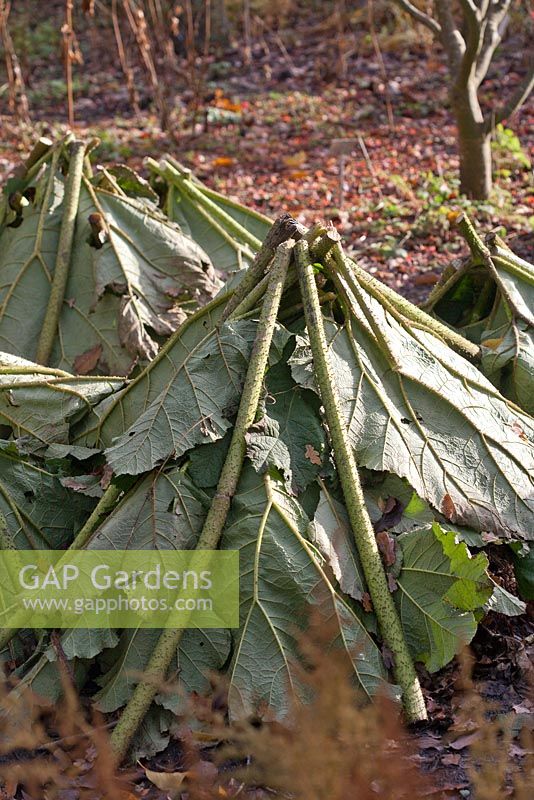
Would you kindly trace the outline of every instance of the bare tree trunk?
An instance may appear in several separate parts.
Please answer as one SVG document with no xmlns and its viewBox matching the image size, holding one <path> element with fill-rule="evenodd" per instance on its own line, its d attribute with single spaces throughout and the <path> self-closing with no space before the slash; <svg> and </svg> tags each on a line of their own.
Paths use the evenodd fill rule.
<svg viewBox="0 0 534 800">
<path fill-rule="evenodd" d="M 460 180 L 462 193 L 473 199 L 484 200 L 489 196 L 492 186 L 491 138 L 485 127 L 483 115 L 477 97 L 476 86 L 471 80 L 467 87 L 453 89 L 452 96 L 452 108 L 456 119 L 460 161 Z"/>
<path fill-rule="evenodd" d="M 492 173 L 491 140 L 490 135 L 480 131 L 474 136 L 467 132 L 463 131 L 459 124 L 460 183 L 462 193 L 473 199 L 482 200 L 487 199 L 491 191 L 492 185 Z"/>
<path fill-rule="evenodd" d="M 457 0 L 453 3 L 449 0 L 436 0 L 426 4 L 431 10 L 424 12 L 414 0 L 391 0 L 418 22 L 428 28 L 442 44 L 449 63 L 451 87 L 450 92 L 451 105 L 456 121 L 460 160 L 461 191 L 473 199 L 487 199 L 492 187 L 491 164 L 491 134 L 496 125 L 512 116 L 523 105 L 534 88 L 534 58 L 530 52 L 526 68 L 526 73 L 508 100 L 488 112 L 485 119 L 478 100 L 478 91 L 486 76 L 496 50 L 502 39 L 513 0 Z"/>
</svg>

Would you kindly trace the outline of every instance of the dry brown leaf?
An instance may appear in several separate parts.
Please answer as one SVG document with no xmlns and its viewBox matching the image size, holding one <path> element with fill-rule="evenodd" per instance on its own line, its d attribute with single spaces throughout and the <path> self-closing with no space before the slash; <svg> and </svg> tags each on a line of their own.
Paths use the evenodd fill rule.
<svg viewBox="0 0 534 800">
<path fill-rule="evenodd" d="M 218 769 L 212 762 L 200 760 L 192 769 L 183 772 L 165 773 L 158 772 L 144 768 L 146 777 L 158 788 L 164 791 L 173 793 L 181 791 L 184 781 L 190 781 L 198 785 L 206 786 L 214 783 L 218 774 Z"/>
<path fill-rule="evenodd" d="M 97 344 L 96 346 L 87 350 L 75 358 L 73 365 L 74 372 L 79 375 L 86 375 L 90 373 L 95 369 L 102 354 L 103 348 L 101 344 Z"/>
<path fill-rule="evenodd" d="M 396 546 L 395 539 L 385 531 L 382 531 L 376 534 L 376 538 L 380 552 L 382 553 L 386 566 L 392 566 L 396 560 Z"/>
<path fill-rule="evenodd" d="M 454 523 L 457 517 L 456 508 L 452 499 L 449 494 L 445 494 L 442 500 L 441 507 L 441 511 L 444 516 L 450 521 Z"/>
<path fill-rule="evenodd" d="M 319 454 L 311 444 L 307 444 L 305 450 L 305 458 L 309 460 L 312 464 L 321 466 L 322 462 Z"/>
</svg>

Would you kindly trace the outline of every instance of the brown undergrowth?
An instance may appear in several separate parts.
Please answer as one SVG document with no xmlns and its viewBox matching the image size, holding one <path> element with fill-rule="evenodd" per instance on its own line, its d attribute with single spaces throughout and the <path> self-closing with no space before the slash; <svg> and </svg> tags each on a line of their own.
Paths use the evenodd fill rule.
<svg viewBox="0 0 534 800">
<path fill-rule="evenodd" d="M 225 720 L 224 690 L 215 676 L 213 698 L 190 698 L 190 718 L 181 720 L 167 753 L 133 771 L 116 770 L 107 737 L 113 722 L 89 713 L 73 689 L 69 676 L 63 676 L 63 700 L 52 706 L 29 692 L 4 684 L 0 698 L 0 787 L 0 798 L 59 800 L 133 800 L 137 797 L 206 800 L 235 797 L 248 798 L 289 797 L 298 800 L 358 800 L 465 797 L 475 800 L 527 799 L 532 797 L 534 740 L 526 725 L 515 740 L 514 717 L 498 714 L 477 691 L 471 677 L 472 658 L 467 650 L 460 659 L 454 694 L 460 711 L 455 728 L 465 728 L 470 753 L 465 766 L 468 787 L 454 793 L 446 772 L 431 772 L 419 753 L 423 732 L 407 730 L 402 724 L 396 702 L 384 696 L 372 705 L 364 702 L 351 681 L 347 662 L 338 652 L 325 650 L 328 630 L 314 623 L 302 641 L 303 665 L 296 678 L 309 694 L 309 704 L 292 704 L 286 724 L 270 720 L 267 708 L 257 719 L 229 725 Z"/>
</svg>

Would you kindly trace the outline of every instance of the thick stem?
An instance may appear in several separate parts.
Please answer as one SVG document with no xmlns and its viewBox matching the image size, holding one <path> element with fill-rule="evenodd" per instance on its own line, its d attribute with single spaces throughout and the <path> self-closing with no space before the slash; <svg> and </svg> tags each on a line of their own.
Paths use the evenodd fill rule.
<svg viewBox="0 0 534 800">
<path fill-rule="evenodd" d="M 48 304 L 37 348 L 36 361 L 41 364 L 47 365 L 51 354 L 56 335 L 68 278 L 74 232 L 84 165 L 85 145 L 83 141 L 75 140 L 70 146 L 70 156 L 69 169 L 63 204 L 63 213 L 54 272 Z"/>
<path fill-rule="evenodd" d="M 428 330 L 441 339 L 449 346 L 467 358 L 476 359 L 480 357 L 480 348 L 428 314 L 397 293 L 392 289 L 379 281 L 369 274 L 355 262 L 345 257 L 341 247 L 336 245 L 333 252 L 335 260 L 341 265 L 346 264 L 354 273 L 360 284 L 376 299 L 388 309 L 392 307 L 409 321 Z"/>
<path fill-rule="evenodd" d="M 218 220 L 226 230 L 238 237 L 256 252 L 261 248 L 261 242 L 207 196 L 186 173 L 181 173 L 167 161 L 163 161 L 159 164 L 152 159 L 147 159 L 146 163 L 153 171 L 165 178 L 168 182 L 176 185 L 196 203 L 205 209 L 214 220 Z"/>
<path fill-rule="evenodd" d="M 302 236 L 297 222 L 288 214 L 283 214 L 274 222 L 252 264 L 228 301 L 222 316 L 223 321 L 227 320 L 239 305 L 256 286 L 258 282 L 262 280 L 265 271 L 274 257 L 275 251 L 280 244 L 290 239 L 297 239 Z"/>
<path fill-rule="evenodd" d="M 248 367 L 242 395 L 229 449 L 219 480 L 216 493 L 205 521 L 197 546 L 199 550 L 209 550 L 217 548 L 241 472 L 246 450 L 246 432 L 254 422 L 261 393 L 277 316 L 292 248 L 294 242 L 286 242 L 278 248 L 258 324 L 257 332 Z M 162 633 L 146 668 L 143 679 L 136 688 L 111 736 L 111 744 L 117 758 L 121 760 L 125 757 L 131 742 L 164 679 L 182 638 L 183 629 L 167 629 Z"/>
<path fill-rule="evenodd" d="M 233 208 L 239 211 L 243 211 L 243 206 L 238 202 L 233 200 L 227 196 L 205 185 L 202 185 L 202 193 L 214 201 L 219 201 L 225 206 L 229 208 Z M 190 170 L 182 165 L 174 158 L 170 155 L 166 155 L 166 161 L 169 163 L 181 174 L 186 175 L 191 174 Z M 272 221 L 268 216 L 247 207 L 247 214 L 251 217 L 261 222 L 271 225 Z"/>
<path fill-rule="evenodd" d="M 424 700 L 412 659 L 407 646 L 399 617 L 391 595 L 372 525 L 366 508 L 358 471 L 348 437 L 337 394 L 335 379 L 331 371 L 328 358 L 328 349 L 315 281 L 306 242 L 298 242 L 295 249 L 307 328 L 311 345 L 314 367 L 332 443 L 338 474 L 340 478 L 348 514 L 373 605 L 384 641 L 393 654 L 395 665 L 395 678 L 401 688 L 406 715 L 409 721 L 425 720 L 427 716 Z"/>
<path fill-rule="evenodd" d="M 456 221 L 457 226 L 468 245 L 475 260 L 482 261 L 495 275 L 495 263 L 501 263 L 503 268 L 518 278 L 532 284 L 534 277 L 534 268 L 532 264 L 518 257 L 508 247 L 496 246 L 491 237 L 487 245 L 481 238 L 466 214 L 461 214 Z"/>
<path fill-rule="evenodd" d="M 110 484 L 100 499 L 90 516 L 82 527 L 67 550 L 79 550 L 85 547 L 95 529 L 97 528 L 101 518 L 107 514 L 115 505 L 122 491 L 116 484 Z"/>
</svg>

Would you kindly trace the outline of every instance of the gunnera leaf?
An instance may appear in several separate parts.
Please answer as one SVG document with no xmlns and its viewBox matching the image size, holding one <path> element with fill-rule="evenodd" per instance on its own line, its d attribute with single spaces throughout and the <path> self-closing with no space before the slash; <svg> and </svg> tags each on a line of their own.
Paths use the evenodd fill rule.
<svg viewBox="0 0 534 800">
<path fill-rule="evenodd" d="M 384 686 L 385 672 L 379 651 L 362 623 L 344 599 L 334 589 L 321 567 L 307 536 L 309 521 L 296 499 L 286 493 L 282 483 L 266 474 L 260 477 L 250 466 L 245 466 L 224 533 L 222 547 L 240 550 L 240 629 L 232 632 L 233 655 L 228 674 L 229 684 L 229 710 L 231 718 L 248 717 L 266 702 L 276 718 L 285 718 L 291 707 L 290 693 L 303 694 L 298 680 L 299 646 L 299 630 L 305 627 L 314 608 L 333 629 L 331 645 L 342 649 L 351 664 L 356 686 L 365 695 L 373 695 Z"/>
<path fill-rule="evenodd" d="M 486 239 L 486 246 L 486 258 L 476 246 L 472 255 L 457 268 L 448 270 L 432 292 L 425 306 L 434 316 L 459 330 L 464 336 L 481 345 L 481 370 L 504 395 L 517 403 L 530 414 L 534 414 L 534 266 L 514 254 L 494 233 Z"/>
<path fill-rule="evenodd" d="M 202 245 L 216 269 L 225 274 L 248 267 L 259 249 L 271 225 L 271 221 L 266 217 L 203 185 L 188 169 L 183 167 L 170 156 L 158 163 L 149 158 L 148 163 L 154 174 L 163 178 L 165 197 L 164 206 L 169 218 L 177 223 L 183 232 Z"/>
<path fill-rule="evenodd" d="M 457 542 L 455 533 L 444 530 L 435 523 L 430 527 L 403 534 L 397 538 L 402 551 L 402 569 L 396 581 L 398 586 L 395 596 L 405 636 L 414 659 L 422 661 L 430 672 L 436 671 L 449 662 L 462 646 L 469 644 L 476 631 L 477 622 L 473 612 L 483 606 L 492 594 L 493 588 L 486 573 L 488 562 L 486 556 L 481 553 L 473 557 L 464 542 Z"/>
<path fill-rule="evenodd" d="M 533 535 L 534 426 L 532 419 L 509 404 L 475 367 L 432 334 L 392 314 L 377 300 L 361 287 L 362 307 L 341 276 L 338 283 L 345 295 L 348 316 L 344 324 L 325 318 L 330 361 L 358 464 L 373 470 L 390 472 L 406 479 L 416 492 L 452 523 L 511 539 L 531 539 Z M 315 388 L 310 347 L 306 337 L 300 337 L 290 362 L 293 378 L 304 387 Z"/>
<path fill-rule="evenodd" d="M 315 478 L 321 469 L 326 458 L 326 441 L 317 399 L 313 393 L 302 389 L 293 380 L 287 363 L 281 362 L 270 369 L 267 378 L 267 396 L 257 422 L 247 433 L 247 455 L 257 472 L 263 472 L 273 465 L 283 474 L 287 489 L 294 494 L 302 492 Z"/>
<path fill-rule="evenodd" d="M 91 512 L 95 504 L 94 500 L 64 487 L 58 474 L 51 470 L 47 463 L 19 453 L 13 443 L 0 440 L 0 517 L 7 527 L 1 539 L 5 540 L 3 545 L 20 549 L 61 549 L 70 543 L 74 535 L 81 527 Z"/>
<path fill-rule="evenodd" d="M 107 460 L 117 474 L 141 474 L 171 457 L 178 457 L 196 445 L 216 441 L 231 427 L 231 420 L 237 409 L 250 354 L 256 333 L 257 322 L 252 320 L 229 321 L 219 328 L 213 327 L 221 309 L 221 303 L 217 300 L 213 305 L 191 318 L 186 323 L 137 380 L 107 403 L 96 409 L 99 423 L 84 426 L 75 439 L 78 443 L 106 448 Z M 285 329 L 278 325 L 271 350 L 271 363 L 280 360 L 289 335 Z"/>
<path fill-rule="evenodd" d="M 144 191 L 134 193 L 132 181 L 127 182 L 128 193 L 123 189 L 124 175 L 118 180 L 104 169 L 93 178 L 83 176 L 70 259 L 68 278 L 50 365 L 72 372 L 126 375 L 137 360 L 149 360 L 157 352 L 160 341 L 168 337 L 191 311 L 211 298 L 221 285 L 205 252 L 160 212 Z M 44 170 L 24 188 L 29 199 L 17 227 L 5 226 L 0 235 L 0 270 L 3 277 L 0 287 L 0 349 L 18 356 L 34 359 L 47 308 L 54 271 L 64 206 L 66 160 L 63 151 L 63 142 L 59 142 L 53 149 Z"/>
<path fill-rule="evenodd" d="M 0 428 L 3 438 L 16 439 L 19 449 L 23 447 L 25 451 L 36 451 L 45 449 L 48 445 L 68 445 L 71 425 L 77 420 L 92 413 L 92 409 L 100 400 L 111 395 L 124 384 L 119 378 L 89 377 L 75 377 L 59 370 L 44 368 L 29 361 L 4 353 L 0 353 Z"/>
</svg>

